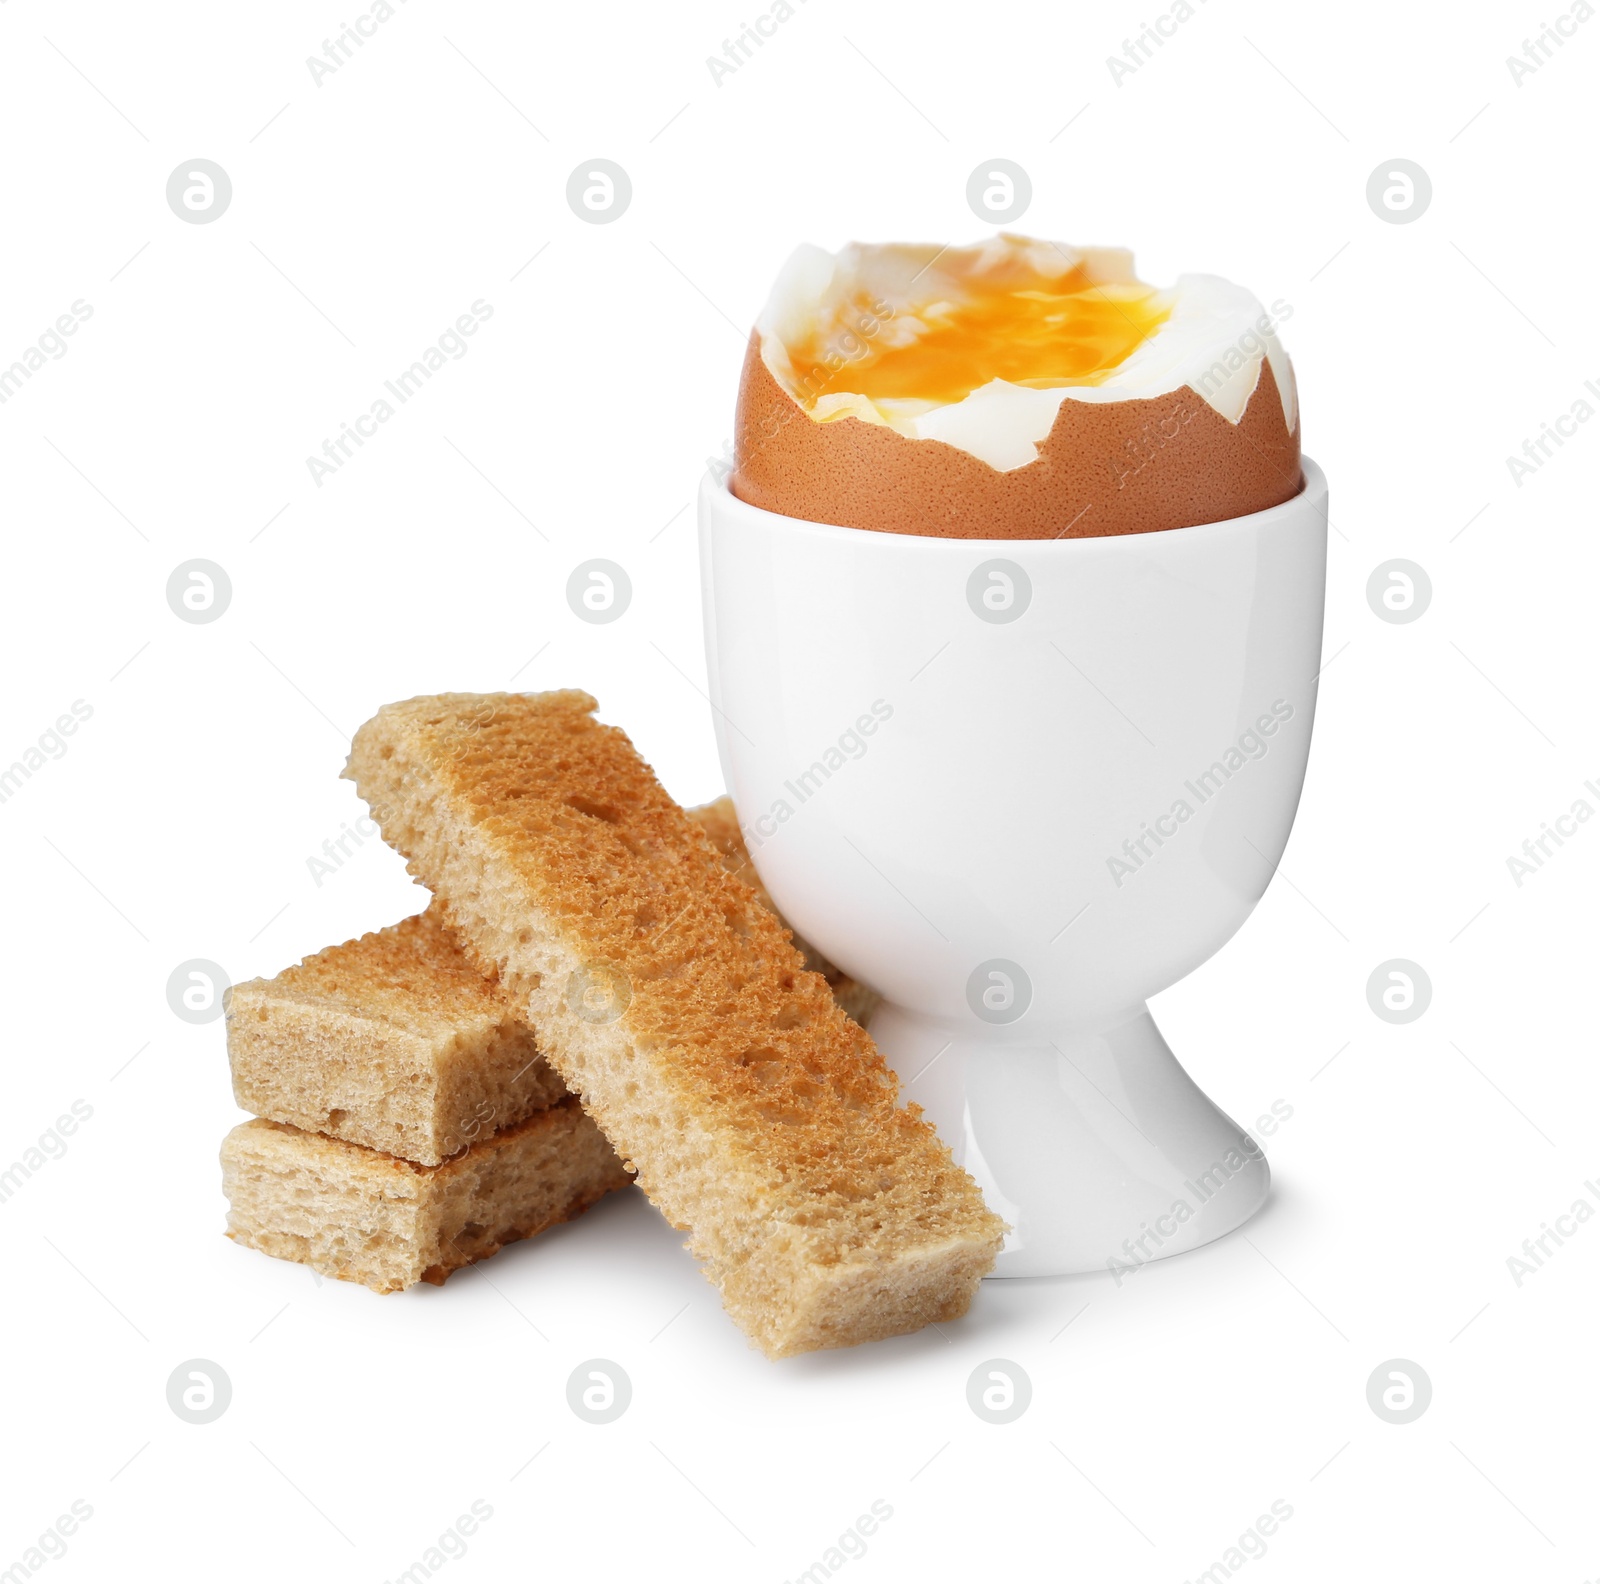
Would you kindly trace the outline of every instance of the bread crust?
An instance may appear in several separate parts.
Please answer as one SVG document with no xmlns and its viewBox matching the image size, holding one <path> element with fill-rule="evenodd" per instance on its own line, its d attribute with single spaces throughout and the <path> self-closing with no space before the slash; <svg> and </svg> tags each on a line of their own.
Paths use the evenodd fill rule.
<svg viewBox="0 0 1600 1584">
<path fill-rule="evenodd" d="M 431 887 L 462 944 L 516 997 L 546 1054 L 704 1266 L 734 1318 L 770 1357 L 885 1337 L 964 1312 L 1005 1230 L 915 1107 L 897 1106 L 897 1082 L 863 1030 L 846 1016 L 750 886 L 729 871 L 703 829 L 668 797 L 620 730 L 596 722 L 592 697 L 570 691 L 535 695 L 436 695 L 387 706 L 357 732 L 347 772 L 414 874 Z"/>
</svg>

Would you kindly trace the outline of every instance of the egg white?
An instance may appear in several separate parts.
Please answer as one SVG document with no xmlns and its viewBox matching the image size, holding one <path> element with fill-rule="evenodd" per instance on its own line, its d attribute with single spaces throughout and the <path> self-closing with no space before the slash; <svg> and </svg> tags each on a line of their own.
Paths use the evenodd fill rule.
<svg viewBox="0 0 1600 1584">
<path fill-rule="evenodd" d="M 1266 362 L 1273 371 L 1287 429 L 1296 428 L 1297 398 L 1293 371 L 1270 316 L 1253 293 L 1216 275 L 1190 274 L 1159 295 L 1170 305 L 1169 317 L 1116 368 L 1095 384 L 1039 390 L 995 379 L 954 404 L 901 399 L 875 401 L 848 389 L 848 362 L 871 356 L 875 347 L 908 345 L 923 332 L 931 305 L 961 300 L 975 278 L 997 285 L 1031 285 L 1082 264 L 1091 281 L 1112 291 L 1138 285 L 1131 250 L 1087 248 L 1003 234 L 968 247 L 921 244 L 849 244 L 836 255 L 809 244 L 797 248 L 782 269 L 756 325 L 764 362 L 780 385 L 821 423 L 848 416 L 888 426 L 909 438 L 941 441 L 967 452 L 1001 472 L 1033 463 L 1063 401 L 1102 402 L 1156 398 L 1188 385 L 1232 424 L 1241 420 Z M 790 346 L 819 344 L 835 349 L 844 366 L 830 381 L 831 392 L 809 402 L 790 357 Z"/>
</svg>

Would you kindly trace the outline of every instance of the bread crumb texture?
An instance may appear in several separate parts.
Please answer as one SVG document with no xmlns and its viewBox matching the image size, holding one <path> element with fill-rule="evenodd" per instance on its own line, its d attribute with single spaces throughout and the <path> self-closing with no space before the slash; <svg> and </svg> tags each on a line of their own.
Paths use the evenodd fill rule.
<svg viewBox="0 0 1600 1584">
<path fill-rule="evenodd" d="M 424 1281 L 440 1285 L 450 1272 L 494 1254 L 502 1247 L 576 1216 L 605 1193 L 626 1186 L 630 1180 L 601 1134 L 571 1098 L 471 1147 L 441 1165 L 427 1166 L 260 1118 L 240 1125 L 225 1138 L 221 1151 L 230 1238 L 275 1257 L 303 1263 L 324 1275 L 361 1284 L 384 1294 Z"/>
<path fill-rule="evenodd" d="M 668 797 L 620 729 L 597 723 L 590 695 L 566 691 L 534 695 L 436 695 L 387 706 L 357 733 L 347 772 L 416 876 L 429 886 L 464 947 L 523 1006 L 544 1052 L 718 1285 L 731 1315 L 770 1357 L 882 1338 L 963 1313 L 997 1252 L 1005 1228 L 914 1106 L 897 1106 L 897 1082 L 865 1032 L 846 1015 L 750 885 L 731 872 L 703 828 Z"/>
</svg>

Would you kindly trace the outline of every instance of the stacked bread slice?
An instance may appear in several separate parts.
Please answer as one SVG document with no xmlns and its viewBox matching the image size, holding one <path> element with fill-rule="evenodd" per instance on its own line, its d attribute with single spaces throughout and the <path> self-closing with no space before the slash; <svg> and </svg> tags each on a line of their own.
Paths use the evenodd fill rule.
<svg viewBox="0 0 1600 1584">
<path fill-rule="evenodd" d="M 544 1059 L 497 984 L 474 969 L 433 910 L 313 956 L 271 979 L 239 984 L 228 995 L 228 1042 L 237 1102 L 257 1116 L 230 1132 L 221 1149 L 231 1237 L 244 1244 L 386 1293 L 430 1281 L 573 1216 L 630 1179 L 615 1154 Z"/>
</svg>

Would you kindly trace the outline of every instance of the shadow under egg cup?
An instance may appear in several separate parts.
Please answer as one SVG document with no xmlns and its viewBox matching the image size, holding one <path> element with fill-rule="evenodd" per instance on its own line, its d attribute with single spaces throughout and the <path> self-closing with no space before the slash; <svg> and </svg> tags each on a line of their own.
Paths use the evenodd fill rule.
<svg viewBox="0 0 1600 1584">
<path fill-rule="evenodd" d="M 870 1030 L 903 1085 L 1012 1229 L 995 1269 L 1000 1276 L 1067 1275 L 1184 1252 L 1237 1228 L 1265 1201 L 1270 1175 L 1260 1147 L 1205 1096 L 1171 1054 L 1144 1003 L 1206 960 L 1238 929 L 1266 888 L 1288 839 L 1307 763 L 1321 650 L 1328 487 L 1309 460 L 1302 493 L 1278 507 L 1240 518 L 1163 532 L 1065 540 L 971 540 L 871 532 L 796 520 L 749 506 L 708 477 L 699 496 L 700 537 L 711 695 L 724 771 L 759 875 L 790 923 L 844 970 L 884 994 Z"/>
</svg>

